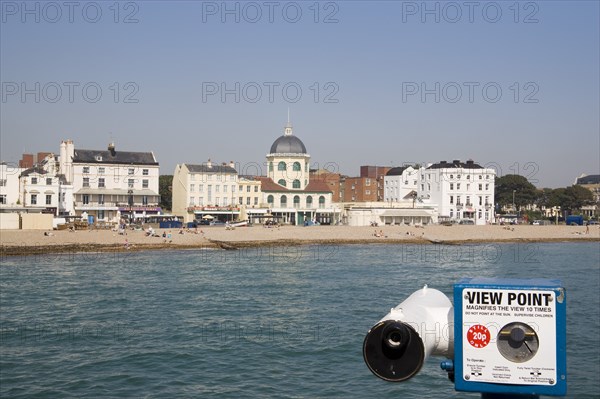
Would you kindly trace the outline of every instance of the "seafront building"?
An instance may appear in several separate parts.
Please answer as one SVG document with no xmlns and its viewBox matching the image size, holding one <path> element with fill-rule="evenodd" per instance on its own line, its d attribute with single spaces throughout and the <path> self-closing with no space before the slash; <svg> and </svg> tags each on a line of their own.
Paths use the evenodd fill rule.
<svg viewBox="0 0 600 399">
<path fill-rule="evenodd" d="M 460 221 L 464 219 L 470 220 L 479 225 L 489 224 L 494 221 L 494 198 L 495 170 L 483 167 L 471 160 L 464 162 L 455 159 L 451 162 L 441 161 L 420 169 L 417 190 L 417 200 L 427 204 L 435 206 L 441 221 L 446 220 Z"/>
<path fill-rule="evenodd" d="M 313 222 L 328 224 L 339 222 L 340 209 L 332 206 L 332 192 L 322 180 L 311 181 L 309 170 L 310 157 L 303 142 L 293 134 L 292 125 L 288 122 L 284 130 L 284 134 L 275 140 L 266 156 L 267 176 L 255 176 L 239 175 L 233 162 L 229 164 L 215 165 L 210 161 L 202 165 L 182 164 L 176 166 L 173 181 L 173 214 L 184 217 L 184 221 L 188 222 L 208 217 L 216 217 L 222 220 L 248 220 L 252 222 L 260 222 L 266 219 L 272 219 L 282 223 L 298 225 Z"/>
<path fill-rule="evenodd" d="M 24 169 L 15 165 L 4 162 L 0 162 L 0 208 L 4 209 L 13 208 L 20 208 L 19 193 L 19 176 Z"/>
</svg>

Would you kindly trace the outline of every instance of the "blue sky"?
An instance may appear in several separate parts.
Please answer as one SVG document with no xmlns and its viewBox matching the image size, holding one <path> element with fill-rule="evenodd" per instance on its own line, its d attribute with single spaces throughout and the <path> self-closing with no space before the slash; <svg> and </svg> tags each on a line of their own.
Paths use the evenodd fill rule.
<svg viewBox="0 0 600 399">
<path fill-rule="evenodd" d="M 112 137 L 120 150 L 155 151 L 163 174 L 171 174 L 177 163 L 201 163 L 207 160 L 239 162 L 241 172 L 250 172 L 249 165 L 263 164 L 271 143 L 283 132 L 289 107 L 295 134 L 305 142 L 314 164 L 350 175 L 359 175 L 359 165 L 396 165 L 468 158 L 497 169 L 499 175 L 514 173 L 525 175 L 538 187 L 569 186 L 580 173 L 600 174 L 599 1 L 489 2 L 391 2 L 342 1 L 336 2 L 203 2 L 199 1 L 79 2 L 1 2 L 0 61 L 2 86 L 0 159 L 15 163 L 23 152 L 58 151 L 59 140 L 71 138 L 79 148 L 104 149 Z"/>
</svg>

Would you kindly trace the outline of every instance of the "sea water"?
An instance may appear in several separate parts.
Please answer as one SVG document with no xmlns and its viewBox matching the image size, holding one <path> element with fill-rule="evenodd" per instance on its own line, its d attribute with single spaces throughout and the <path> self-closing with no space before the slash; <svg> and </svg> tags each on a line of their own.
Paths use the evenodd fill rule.
<svg viewBox="0 0 600 399">
<path fill-rule="evenodd" d="M 3 258 L 0 270 L 0 397 L 54 398 L 147 397 L 255 398 L 259 397 L 328 398 L 460 398 L 480 395 L 456 392 L 435 358 L 430 359 L 417 376 L 405 383 L 388 383 L 370 373 L 362 358 L 363 337 L 372 325 L 410 294 L 426 284 L 451 296 L 454 282 L 464 277 L 560 278 L 567 291 L 568 346 L 568 398 L 596 397 L 600 396 L 600 247 L 598 243 L 526 243 L 522 244 L 432 245 L 318 245 L 295 247 L 269 247 L 230 251 L 211 250 L 108 253 L 78 253 L 44 256 Z"/>
</svg>

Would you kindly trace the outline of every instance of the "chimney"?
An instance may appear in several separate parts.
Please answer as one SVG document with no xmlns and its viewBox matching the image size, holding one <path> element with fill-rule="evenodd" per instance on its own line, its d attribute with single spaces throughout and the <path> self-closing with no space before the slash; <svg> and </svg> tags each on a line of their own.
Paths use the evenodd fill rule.
<svg viewBox="0 0 600 399">
<path fill-rule="evenodd" d="M 230 161 L 229 166 L 234 169 L 235 169 L 235 165 L 234 161 Z"/>
<path fill-rule="evenodd" d="M 114 157 L 116 153 L 115 149 L 115 145 L 114 142 L 110 142 L 108 146 L 108 151 L 112 154 L 110 155 Z"/>
<path fill-rule="evenodd" d="M 453 160 L 453 163 L 456 164 L 460 164 L 460 160 Z"/>
<path fill-rule="evenodd" d="M 207 168 L 211 169 L 212 167 L 212 163 L 210 158 L 209 158 L 206 164 Z"/>
</svg>

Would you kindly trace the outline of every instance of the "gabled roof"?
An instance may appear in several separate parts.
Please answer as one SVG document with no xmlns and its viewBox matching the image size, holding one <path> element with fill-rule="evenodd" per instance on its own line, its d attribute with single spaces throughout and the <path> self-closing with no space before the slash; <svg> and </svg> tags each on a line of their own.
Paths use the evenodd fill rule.
<svg viewBox="0 0 600 399">
<path fill-rule="evenodd" d="M 579 185 L 584 184 L 600 184 L 600 175 L 586 175 L 588 176 L 584 176 L 577 178 L 576 183 L 577 184 Z"/>
<path fill-rule="evenodd" d="M 438 163 L 430 165 L 427 169 L 440 169 L 453 168 L 474 169 L 483 169 L 483 167 L 471 160 L 464 162 L 459 161 L 461 160 L 454 160 L 451 162 L 441 161 Z"/>
<path fill-rule="evenodd" d="M 19 175 L 19 178 L 24 176 L 28 176 L 32 174 L 37 174 L 44 175 L 48 173 L 48 172 L 39 166 L 34 166 L 34 167 L 26 169 Z"/>
<path fill-rule="evenodd" d="M 97 150 L 75 149 L 73 159 L 73 163 L 87 163 L 92 164 L 96 163 L 109 164 L 122 164 L 151 165 L 159 165 L 152 152 L 141 152 L 119 151 Z"/>
<path fill-rule="evenodd" d="M 303 190 L 285 188 L 276 183 L 270 178 L 266 177 L 257 177 L 255 178 L 261 181 L 261 192 L 268 192 L 291 193 L 289 194 L 298 193 L 330 193 L 332 192 L 329 188 L 326 182 L 320 180 L 316 180 L 310 181 L 306 188 Z"/>
<path fill-rule="evenodd" d="M 193 173 L 207 173 L 230 174 L 237 174 L 237 170 L 227 165 L 218 165 L 212 164 L 210 167 L 206 164 L 199 164 L 201 165 L 193 164 L 185 164 L 188 170 Z"/>
</svg>

